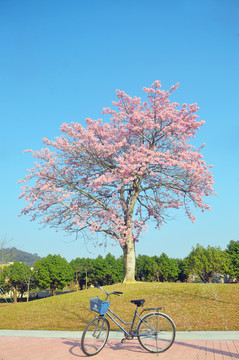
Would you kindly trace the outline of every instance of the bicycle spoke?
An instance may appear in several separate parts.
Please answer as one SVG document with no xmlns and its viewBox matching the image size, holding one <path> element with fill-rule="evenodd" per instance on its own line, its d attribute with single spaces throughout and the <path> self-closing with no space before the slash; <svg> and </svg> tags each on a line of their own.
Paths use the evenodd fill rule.
<svg viewBox="0 0 239 360">
<path fill-rule="evenodd" d="M 162 352 L 168 349 L 172 344 L 174 340 L 175 336 L 175 328 L 172 320 L 165 315 L 160 313 L 152 313 L 145 316 L 140 323 L 138 329 L 139 337 L 138 339 L 142 347 L 151 352 Z"/>
<path fill-rule="evenodd" d="M 109 330 L 109 324 L 108 320 L 103 317 L 98 317 L 91 321 L 87 326 L 82 335 L 81 344 L 82 350 L 85 354 L 89 356 L 97 354 L 104 346 L 108 338 Z"/>
</svg>

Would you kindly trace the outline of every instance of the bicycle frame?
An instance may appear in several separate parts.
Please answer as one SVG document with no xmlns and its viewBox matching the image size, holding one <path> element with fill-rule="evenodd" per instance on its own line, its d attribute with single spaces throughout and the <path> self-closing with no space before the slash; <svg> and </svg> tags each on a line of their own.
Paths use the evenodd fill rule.
<svg viewBox="0 0 239 360">
<path fill-rule="evenodd" d="M 141 316 L 141 314 L 145 311 L 158 311 L 162 309 L 162 307 L 158 308 L 149 308 L 145 309 L 139 314 L 136 307 L 132 322 L 128 323 L 129 322 L 126 322 L 122 319 L 115 313 L 109 308 L 106 314 L 102 315 L 103 317 L 106 315 L 122 330 L 127 337 L 133 337 L 131 338 L 142 336 L 144 336 L 144 334 L 137 334 L 135 330 L 133 331 L 134 326 L 136 317 L 138 317 L 140 321 L 143 321 L 147 326 L 153 330 L 143 319 Z M 131 325 L 129 332 L 116 320 L 111 316 L 111 314 L 117 318 L 122 324 L 127 325 Z"/>
<path fill-rule="evenodd" d="M 138 308 L 144 304 L 145 299 L 137 300 L 131 300 L 131 303 L 135 304 L 136 306 L 132 320 L 132 322 L 127 322 L 125 321 L 113 311 L 109 308 L 110 302 L 108 299 L 111 295 L 119 295 L 124 294 L 119 291 L 107 292 L 99 286 L 99 287 L 106 295 L 106 300 L 102 300 L 97 297 L 90 297 L 90 309 L 98 313 L 98 316 L 91 320 L 87 325 L 82 334 L 81 343 L 82 351 L 88 356 L 96 355 L 100 351 L 103 349 L 108 339 L 110 327 L 107 317 L 115 323 L 119 329 L 123 331 L 125 337 L 121 340 L 122 344 L 126 340 L 137 338 L 141 346 L 146 350 L 153 353 L 160 353 L 166 351 L 173 343 L 175 339 L 175 325 L 172 319 L 160 310 L 165 308 L 163 307 L 146 308 L 138 312 Z M 126 330 L 123 325 L 129 325 L 130 329 Z M 138 324 L 134 325 L 137 317 Z M 146 314 L 142 315 L 144 312 L 148 312 Z"/>
</svg>

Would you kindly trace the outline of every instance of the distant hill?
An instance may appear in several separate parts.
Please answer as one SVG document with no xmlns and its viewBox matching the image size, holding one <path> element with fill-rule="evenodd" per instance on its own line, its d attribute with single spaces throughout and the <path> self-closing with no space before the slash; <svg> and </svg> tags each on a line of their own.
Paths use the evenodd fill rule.
<svg viewBox="0 0 239 360">
<path fill-rule="evenodd" d="M 17 261 L 25 263 L 29 266 L 32 267 L 35 263 L 38 260 L 42 258 L 37 254 L 35 252 L 34 254 L 20 250 L 14 247 L 11 248 L 5 248 L 1 249 L 2 255 L 1 253 L 1 257 L 3 261 L 3 263 L 14 262 L 12 261 Z"/>
</svg>

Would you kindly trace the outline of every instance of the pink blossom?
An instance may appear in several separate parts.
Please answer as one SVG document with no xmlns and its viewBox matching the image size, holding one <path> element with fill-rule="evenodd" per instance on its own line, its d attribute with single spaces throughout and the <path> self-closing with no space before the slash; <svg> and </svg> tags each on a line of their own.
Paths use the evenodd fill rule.
<svg viewBox="0 0 239 360">
<path fill-rule="evenodd" d="M 66 231 L 77 232 L 81 231 L 102 232 L 124 246 L 126 241 L 138 241 L 141 233 L 146 230 L 146 223 L 150 218 L 158 229 L 163 225 L 168 209 L 184 207 L 186 214 L 194 223 L 195 219 L 191 209 L 197 207 L 203 211 L 210 208 L 204 201 L 205 197 L 214 195 L 212 175 L 200 151 L 205 144 L 198 150 L 189 143 L 204 122 L 197 117 L 198 107 L 196 103 L 190 105 L 184 104 L 179 108 L 178 102 L 170 103 L 169 96 L 178 87 L 178 83 L 168 91 L 161 90 L 161 82 L 155 81 L 150 88 L 143 88 L 149 101 L 143 101 L 138 97 L 133 98 L 122 91 L 116 90 L 117 101 L 112 103 L 117 109 L 104 108 L 103 113 L 112 117 L 107 124 L 101 120 L 86 119 L 86 129 L 80 123 L 61 124 L 62 135 L 53 141 L 44 138 L 43 143 L 47 146 L 39 151 L 28 150 L 36 160 L 33 169 L 28 169 L 28 174 L 20 183 L 27 184 L 22 189 L 22 195 L 28 204 L 21 213 L 30 215 L 32 220 L 38 219 L 42 222 L 58 229 L 62 228 Z"/>
</svg>

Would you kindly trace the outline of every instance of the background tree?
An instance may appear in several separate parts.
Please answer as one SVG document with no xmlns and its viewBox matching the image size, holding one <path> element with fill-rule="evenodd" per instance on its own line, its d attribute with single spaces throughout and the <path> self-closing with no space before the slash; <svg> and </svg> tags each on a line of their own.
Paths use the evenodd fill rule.
<svg viewBox="0 0 239 360">
<path fill-rule="evenodd" d="M 23 272 L 23 278 L 27 288 L 27 302 L 29 301 L 30 293 L 30 289 L 36 287 L 36 283 L 34 273 L 30 267 L 28 268 L 26 266 L 25 269 Z M 29 271 L 29 269 L 30 268 L 31 271 Z"/>
<path fill-rule="evenodd" d="M 71 267 L 68 263 L 66 259 L 63 258 L 59 255 L 53 255 L 49 254 L 48 256 L 42 259 L 37 261 L 34 266 L 34 271 L 35 277 L 37 284 L 40 288 L 45 289 L 50 288 L 52 296 L 56 294 L 56 289 L 59 288 L 61 289 L 72 282 L 74 278 L 74 273 Z"/>
<path fill-rule="evenodd" d="M 87 258 L 80 258 L 78 257 L 70 262 L 70 266 L 71 266 L 75 274 L 75 281 L 78 289 L 79 288 L 79 286 L 82 291 L 84 285 L 87 290 L 87 288 L 90 280 L 90 284 L 91 282 L 93 268 L 93 264 L 94 260 Z"/>
<path fill-rule="evenodd" d="M 139 281 L 152 281 L 152 266 L 154 262 L 155 261 L 152 261 L 151 257 L 150 257 L 146 255 L 138 255 L 137 259 L 136 260 L 136 279 Z"/>
<path fill-rule="evenodd" d="M 238 282 L 239 280 L 239 241 L 237 241 L 231 240 L 227 247 L 226 251 L 229 256 L 230 260 L 229 271 L 229 275 L 232 277 L 237 279 Z"/>
<path fill-rule="evenodd" d="M 3 289 L 5 292 L 9 292 L 11 289 L 11 285 L 7 280 L 8 276 L 7 272 L 7 268 L 6 267 L 2 267 L 4 268 L 1 268 L 0 277 L 0 285 Z"/>
<path fill-rule="evenodd" d="M 13 293 L 14 302 L 17 302 L 17 293 L 20 292 L 21 296 L 22 299 L 24 292 L 28 292 L 29 297 L 30 280 L 32 277 L 32 272 L 29 266 L 23 263 L 21 263 L 17 261 L 14 262 L 14 263 L 8 266 L 5 266 L 2 273 L 2 281 L 3 287 L 6 291 L 10 291 L 10 289 Z"/>
<path fill-rule="evenodd" d="M 31 150 L 33 156 L 39 160 L 22 182 L 31 184 L 23 186 L 21 196 L 29 203 L 22 211 L 22 214 L 30 214 L 33 220 L 41 218 L 41 222 L 77 234 L 82 231 L 101 232 L 120 244 L 124 255 L 125 281 L 135 281 L 135 244 L 149 219 L 153 220 L 158 230 L 164 222 L 168 209 L 184 207 L 187 214 L 192 221 L 196 220 L 190 210 L 190 203 L 204 211 L 210 208 L 204 202 L 204 196 L 213 195 L 213 178 L 199 150 L 189 144 L 189 140 L 194 137 L 196 132 L 205 121 L 197 121 L 196 113 L 198 109 L 197 104 L 183 104 L 180 109 L 177 103 L 170 103 L 169 97 L 178 85 L 174 86 L 168 91 L 163 91 L 159 81 L 155 81 L 150 88 L 143 88 L 148 97 L 148 101 L 143 101 L 139 98 L 132 98 L 122 91 L 117 91 L 118 102 L 113 102 L 117 109 L 104 108 L 103 113 L 112 117 L 108 123 L 86 119 L 87 129 L 78 123 L 62 124 L 61 131 L 65 134 L 53 141 L 44 138 L 47 148 L 35 152 Z"/>
<path fill-rule="evenodd" d="M 175 281 L 178 279 L 179 269 L 177 260 L 169 258 L 164 252 L 159 257 L 157 256 L 150 257 L 145 255 L 139 255 L 136 260 L 136 279 L 142 281 L 162 281 L 160 282 L 167 281 Z"/>
<path fill-rule="evenodd" d="M 176 259 L 177 265 L 179 270 L 178 275 L 178 280 L 181 282 L 187 282 L 188 279 L 190 275 L 190 270 L 187 257 L 184 259 Z"/>
<path fill-rule="evenodd" d="M 122 282 L 124 278 L 124 266 L 122 261 L 121 258 L 117 259 L 112 255 L 109 253 L 108 253 L 105 258 L 105 262 L 108 270 L 106 276 L 106 284 L 109 285 L 116 283 Z"/>
<path fill-rule="evenodd" d="M 123 280 L 122 275 L 122 270 L 123 270 L 122 266 L 122 262 L 115 259 L 115 257 L 110 254 L 109 254 L 104 258 L 100 255 L 94 260 L 93 265 L 94 286 L 95 285 L 109 285 Z"/>
<path fill-rule="evenodd" d="M 160 278 L 162 274 L 162 270 L 159 261 L 159 257 L 155 256 L 154 256 L 150 258 L 150 263 L 148 264 L 150 268 L 151 271 L 150 272 L 151 274 L 150 279 L 154 281 L 160 281 Z"/>
<path fill-rule="evenodd" d="M 98 257 L 94 259 L 92 264 L 93 266 L 92 272 L 93 280 L 92 278 L 93 284 L 94 286 L 99 285 L 104 285 L 106 277 L 109 271 L 109 269 L 107 269 L 107 266 L 104 259 L 100 254 Z"/>
<path fill-rule="evenodd" d="M 159 266 L 160 271 L 159 276 L 159 280 L 163 282 L 166 281 L 172 282 L 173 281 L 177 281 L 178 277 L 179 271 L 178 265 L 176 260 L 168 257 L 165 253 L 162 253 L 158 259 L 157 258 L 157 262 Z"/>
<path fill-rule="evenodd" d="M 124 266 L 121 258 L 117 259 L 109 253 L 105 258 L 99 256 L 95 259 L 76 258 L 76 259 L 71 261 L 70 264 L 72 268 L 75 273 L 75 278 L 78 279 L 79 285 L 82 291 L 84 285 L 86 289 L 88 285 L 110 285 L 114 283 L 121 282 L 123 281 L 124 273 Z"/>
<path fill-rule="evenodd" d="M 105 285 L 110 285 L 114 283 L 121 282 L 123 281 L 124 273 L 124 269 L 122 261 L 119 259 L 117 260 L 114 256 L 109 253 L 104 259 L 102 256 L 99 256 L 94 260 L 93 265 L 94 284 Z"/>
<path fill-rule="evenodd" d="M 212 278 L 217 274 L 223 275 L 228 273 L 229 267 L 229 258 L 225 251 L 223 251 L 218 247 L 213 247 L 209 246 L 205 249 L 202 245 L 197 244 L 195 248 L 193 247 L 192 251 L 187 258 L 189 268 L 194 274 L 199 276 L 203 283 L 211 282 Z"/>
</svg>

